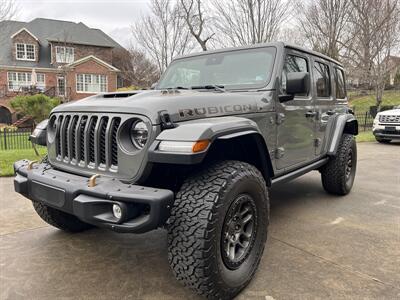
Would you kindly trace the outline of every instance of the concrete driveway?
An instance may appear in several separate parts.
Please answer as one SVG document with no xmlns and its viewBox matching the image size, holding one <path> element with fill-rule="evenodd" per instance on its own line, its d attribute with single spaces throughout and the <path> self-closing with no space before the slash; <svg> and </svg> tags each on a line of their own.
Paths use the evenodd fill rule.
<svg viewBox="0 0 400 300">
<path fill-rule="evenodd" d="M 285 185 L 275 187 L 272 192 L 271 224 L 266 250 L 256 277 L 238 298 L 243 299 L 292 299 L 359 298 L 400 299 L 400 145 L 384 145 L 376 143 L 358 144 L 359 153 L 358 168 L 355 185 L 351 194 L 345 197 L 336 197 L 325 194 L 322 188 L 318 171 L 314 172 Z M 13 192 L 12 178 L 0 178 L 0 185 L 0 269 L 0 299 L 67 299 L 198 299 L 175 280 L 168 268 L 165 231 L 159 230 L 142 235 L 123 235 L 99 229 L 95 229 L 80 234 L 70 235 L 48 226 L 37 217 L 29 201 Z"/>
</svg>

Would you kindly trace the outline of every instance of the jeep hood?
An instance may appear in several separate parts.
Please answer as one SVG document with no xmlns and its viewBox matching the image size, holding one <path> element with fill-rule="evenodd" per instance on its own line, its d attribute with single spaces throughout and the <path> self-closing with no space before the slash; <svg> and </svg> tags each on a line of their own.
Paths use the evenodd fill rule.
<svg viewBox="0 0 400 300">
<path fill-rule="evenodd" d="M 135 91 L 115 93 L 101 94 L 89 97 L 82 100 L 66 103 L 55 108 L 52 112 L 73 112 L 106 113 L 137 114 L 145 116 L 149 118 L 153 124 L 159 124 L 159 111 L 168 111 L 173 122 L 177 122 L 203 118 L 230 115 L 234 115 L 258 111 L 257 100 L 262 99 L 265 107 L 272 102 L 273 96 L 273 92 L 231 92 L 209 91 L 179 90 L 177 91 L 146 90 L 144 91 Z"/>
</svg>

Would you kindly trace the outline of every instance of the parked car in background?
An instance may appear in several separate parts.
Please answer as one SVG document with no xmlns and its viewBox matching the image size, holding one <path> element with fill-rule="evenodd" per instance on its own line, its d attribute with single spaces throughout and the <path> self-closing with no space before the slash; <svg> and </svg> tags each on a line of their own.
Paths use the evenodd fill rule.
<svg viewBox="0 0 400 300">
<path fill-rule="evenodd" d="M 376 116 L 374 120 L 373 127 L 373 133 L 377 141 L 381 143 L 388 143 L 394 140 L 400 140 L 400 106 L 396 106 L 395 109 L 379 112 Z"/>
</svg>

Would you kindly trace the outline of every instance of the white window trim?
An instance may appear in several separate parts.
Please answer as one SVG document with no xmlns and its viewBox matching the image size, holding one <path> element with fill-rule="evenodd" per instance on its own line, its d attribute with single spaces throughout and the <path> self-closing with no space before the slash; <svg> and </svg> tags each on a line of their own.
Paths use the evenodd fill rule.
<svg viewBox="0 0 400 300">
<path fill-rule="evenodd" d="M 74 47 L 64 46 L 55 46 L 55 59 L 56 63 L 70 63 L 74 62 L 74 56 L 75 52 Z M 72 49 L 72 61 L 58 61 L 57 56 L 58 58 L 57 54 L 57 50 L 60 48 L 64 48 L 64 58 L 68 57 L 66 55 L 66 51 L 65 51 L 67 48 Z"/>
<path fill-rule="evenodd" d="M 20 43 L 15 43 L 15 54 L 16 60 L 25 61 L 36 61 L 36 45 L 32 44 Z M 28 59 L 27 56 L 27 51 L 26 46 L 29 45 L 33 46 L 34 59 Z M 24 45 L 24 58 L 18 58 L 18 52 L 17 45 Z"/>
<path fill-rule="evenodd" d="M 19 73 L 28 74 L 32 74 L 29 72 L 25 72 L 11 71 L 7 71 L 7 90 L 10 92 L 18 92 L 21 86 L 19 83 L 18 76 Z M 10 78 L 9 73 L 15 73 L 16 75 L 16 81 L 14 81 L 18 83 L 18 88 L 16 89 L 10 89 L 10 84 L 9 86 Z M 43 80 L 44 78 L 43 85 L 38 85 L 44 88 L 43 89 L 44 91 L 46 88 L 46 75 L 45 73 L 41 73 L 39 74 L 43 74 Z M 27 85 L 25 86 L 29 87 L 30 85 L 30 83 L 25 81 L 22 82 L 27 83 Z"/>
<path fill-rule="evenodd" d="M 57 95 L 62 97 L 66 97 L 67 91 L 67 80 L 66 76 L 56 76 L 57 84 Z M 59 92 L 59 79 L 60 79 L 63 78 L 64 82 L 64 93 L 62 96 Z"/>
<path fill-rule="evenodd" d="M 76 89 L 76 93 L 81 94 L 90 94 L 107 93 L 108 91 L 108 75 L 104 74 L 94 74 L 82 73 L 78 73 L 80 74 L 76 74 L 75 79 L 76 79 L 76 83 L 75 87 Z M 103 93 L 103 91 L 98 92 L 96 91 L 78 91 L 78 75 L 83 75 L 83 79 L 87 75 L 91 76 L 91 82 L 93 82 L 93 76 L 102 75 L 100 76 L 105 76 L 105 83 L 106 89 Z M 85 84 L 85 82 L 83 82 L 83 87 Z"/>
</svg>

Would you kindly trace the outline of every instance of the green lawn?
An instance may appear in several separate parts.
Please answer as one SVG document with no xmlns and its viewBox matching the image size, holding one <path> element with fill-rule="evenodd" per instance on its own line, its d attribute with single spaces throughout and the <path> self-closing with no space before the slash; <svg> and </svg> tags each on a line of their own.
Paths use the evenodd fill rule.
<svg viewBox="0 0 400 300">
<path fill-rule="evenodd" d="M 368 111 L 370 106 L 375 106 L 376 103 L 375 94 L 353 98 L 350 93 L 350 99 L 349 104 L 351 107 L 355 107 L 356 112 L 359 111 Z M 383 96 L 383 100 L 382 104 L 383 106 L 390 105 L 400 105 L 400 91 L 385 91 Z"/>
<path fill-rule="evenodd" d="M 364 132 L 360 132 L 356 137 L 356 141 L 359 142 L 370 142 L 375 141 L 375 138 L 372 132 L 370 131 L 366 131 Z"/>
<path fill-rule="evenodd" d="M 23 159 L 36 160 L 40 160 L 40 157 L 36 156 L 36 155 L 33 149 L 26 149 L 22 150 L 11 150 L 3 151 L 5 150 L 0 151 L 0 176 L 12 176 L 14 172 L 13 169 L 13 163 L 16 161 Z M 46 154 L 46 148 L 42 147 L 37 151 L 39 152 L 42 157 Z"/>
</svg>

